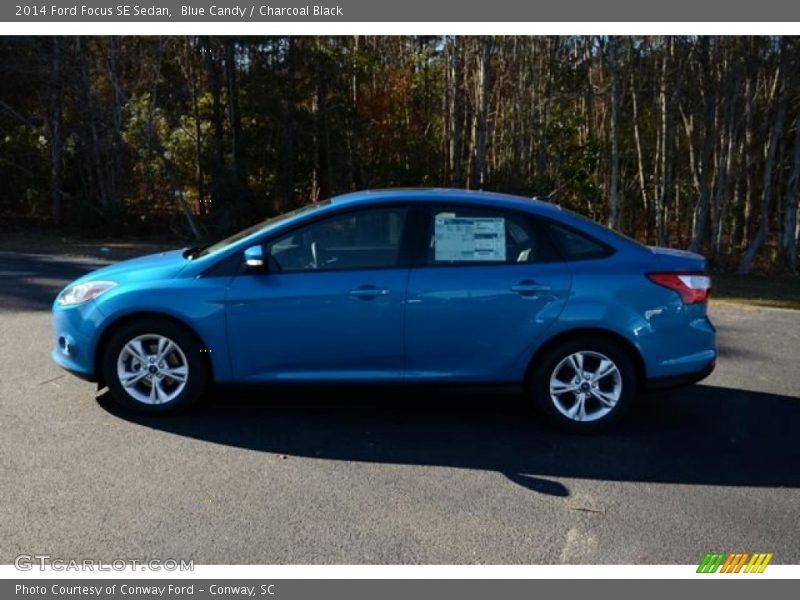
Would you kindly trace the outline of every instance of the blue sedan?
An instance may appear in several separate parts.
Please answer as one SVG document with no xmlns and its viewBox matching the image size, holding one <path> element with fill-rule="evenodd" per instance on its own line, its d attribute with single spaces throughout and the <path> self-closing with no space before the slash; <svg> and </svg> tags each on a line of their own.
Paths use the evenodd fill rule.
<svg viewBox="0 0 800 600">
<path fill-rule="evenodd" d="M 577 431 L 601 428 L 622 418 L 643 389 L 693 383 L 711 373 L 716 361 L 715 330 L 706 314 L 711 284 L 704 257 L 689 252 L 645 246 L 547 202 L 492 193 L 421 189 L 358 192 L 317 203 L 263 222 L 213 245 L 152 255 L 104 267 L 72 283 L 59 294 L 53 306 L 54 360 L 70 372 L 108 387 L 115 401 L 142 412 L 159 413 L 189 406 L 214 383 L 325 382 L 486 383 L 522 386 L 531 403 L 555 423 Z"/>
</svg>

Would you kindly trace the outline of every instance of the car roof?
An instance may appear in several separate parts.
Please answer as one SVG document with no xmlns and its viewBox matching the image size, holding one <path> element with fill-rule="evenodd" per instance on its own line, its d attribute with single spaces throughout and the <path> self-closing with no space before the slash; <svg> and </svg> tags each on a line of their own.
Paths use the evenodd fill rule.
<svg viewBox="0 0 800 600">
<path fill-rule="evenodd" d="M 560 207 L 540 199 L 517 196 L 495 192 L 444 188 L 393 188 L 358 191 L 334 197 L 330 200 L 335 206 L 368 204 L 379 202 L 394 202 L 401 201 L 405 202 L 422 201 L 460 202 L 509 208 L 527 210 L 533 209 L 538 212 L 560 212 Z"/>
</svg>

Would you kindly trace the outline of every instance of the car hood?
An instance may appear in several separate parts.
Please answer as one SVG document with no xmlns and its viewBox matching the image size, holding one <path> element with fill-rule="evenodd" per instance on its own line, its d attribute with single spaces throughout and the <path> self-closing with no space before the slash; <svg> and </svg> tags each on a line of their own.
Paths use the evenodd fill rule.
<svg viewBox="0 0 800 600">
<path fill-rule="evenodd" d="M 183 257 L 183 250 L 175 250 L 140 257 L 105 266 L 82 277 L 72 284 L 90 281 L 107 280 L 114 281 L 119 284 L 134 281 L 169 279 L 176 277 L 189 261 Z"/>
<path fill-rule="evenodd" d="M 689 251 L 655 246 L 650 246 L 649 249 L 656 257 L 662 265 L 668 268 L 678 270 L 705 271 L 707 266 L 705 257 Z"/>
</svg>

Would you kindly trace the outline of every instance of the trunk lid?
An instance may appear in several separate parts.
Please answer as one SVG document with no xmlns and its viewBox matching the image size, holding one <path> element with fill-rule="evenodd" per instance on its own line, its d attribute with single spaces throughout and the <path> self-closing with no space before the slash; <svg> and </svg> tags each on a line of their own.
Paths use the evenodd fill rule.
<svg viewBox="0 0 800 600">
<path fill-rule="evenodd" d="M 706 272 L 707 268 L 707 261 L 705 257 L 699 254 L 688 251 L 663 247 L 651 246 L 647 248 L 649 249 L 659 263 L 660 268 L 670 271 Z"/>
</svg>

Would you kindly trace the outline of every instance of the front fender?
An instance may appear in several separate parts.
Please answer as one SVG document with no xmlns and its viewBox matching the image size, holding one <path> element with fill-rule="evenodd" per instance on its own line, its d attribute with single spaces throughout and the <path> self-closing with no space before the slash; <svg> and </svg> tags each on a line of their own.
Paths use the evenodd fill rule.
<svg viewBox="0 0 800 600">
<path fill-rule="evenodd" d="M 195 279 L 175 279 L 153 284 L 142 290 L 123 289 L 99 298 L 98 308 L 105 316 L 102 328 L 96 332 L 91 350 L 94 354 L 98 351 L 97 344 L 122 320 L 145 314 L 160 314 L 182 323 L 196 334 L 209 352 L 215 381 L 226 381 L 232 379 L 232 371 L 227 344 L 225 312 L 225 300 L 226 287 L 220 278 Z"/>
</svg>

